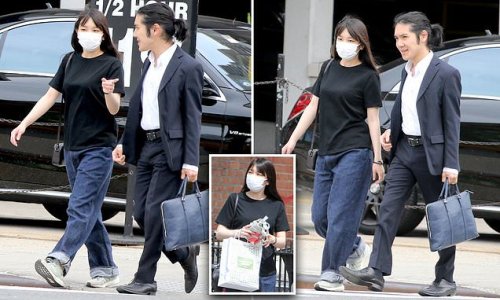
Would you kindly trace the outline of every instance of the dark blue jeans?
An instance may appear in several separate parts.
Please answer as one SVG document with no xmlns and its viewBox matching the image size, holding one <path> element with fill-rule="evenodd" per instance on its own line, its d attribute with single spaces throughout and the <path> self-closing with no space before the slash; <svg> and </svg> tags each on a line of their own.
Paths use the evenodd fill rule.
<svg viewBox="0 0 500 300">
<path fill-rule="evenodd" d="M 325 239 L 322 260 L 322 269 L 321 280 L 338 281 L 338 268 L 345 265 L 348 257 L 353 251 L 353 245 L 357 245 L 359 241 L 357 234 L 359 227 L 368 189 L 371 182 L 372 164 L 372 151 L 368 149 L 355 149 L 333 155 L 317 156 L 312 208 L 312 219 L 317 233 Z"/>
<path fill-rule="evenodd" d="M 67 209 L 68 219 L 64 233 L 49 256 L 57 258 L 62 263 L 66 273 L 68 272 L 71 262 L 84 243 L 87 248 L 91 277 L 101 276 L 106 277 L 118 275 L 118 269 L 113 260 L 111 243 L 106 229 L 103 223 L 101 209 L 109 184 L 113 166 L 112 149 L 108 147 L 96 147 L 78 151 L 64 150 L 67 174 L 72 190 Z"/>
<path fill-rule="evenodd" d="M 261 276 L 259 279 L 259 291 L 262 292 L 275 292 L 276 282 L 276 273 L 273 274 L 268 276 Z"/>
</svg>

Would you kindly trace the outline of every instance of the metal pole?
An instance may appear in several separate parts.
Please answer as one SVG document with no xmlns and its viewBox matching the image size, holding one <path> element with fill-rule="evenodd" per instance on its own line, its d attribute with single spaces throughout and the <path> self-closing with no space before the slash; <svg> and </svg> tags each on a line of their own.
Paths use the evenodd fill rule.
<svg viewBox="0 0 500 300">
<path fill-rule="evenodd" d="M 127 188 L 126 203 L 125 214 L 124 233 L 124 237 L 133 237 L 133 197 L 135 189 L 135 167 L 130 165 L 129 166 L 129 175 L 127 179 Z"/>
<path fill-rule="evenodd" d="M 277 81 L 278 79 L 277 86 L 276 109 L 275 138 L 275 153 L 281 153 L 282 143 L 281 145 L 282 125 L 283 107 L 284 97 L 286 86 L 286 82 L 283 80 L 284 76 L 284 62 L 285 58 L 284 54 L 278 54 Z"/>
<path fill-rule="evenodd" d="M 133 198 L 135 187 L 135 183 L 136 177 L 135 172 L 136 168 L 130 164 L 128 168 L 129 175 L 127 179 L 127 187 L 126 202 L 125 213 L 124 228 L 124 232 L 122 236 L 118 238 L 111 238 L 112 244 L 117 245 L 139 245 L 144 243 L 144 237 L 134 237 L 133 232 L 133 215 L 134 205 Z"/>
</svg>

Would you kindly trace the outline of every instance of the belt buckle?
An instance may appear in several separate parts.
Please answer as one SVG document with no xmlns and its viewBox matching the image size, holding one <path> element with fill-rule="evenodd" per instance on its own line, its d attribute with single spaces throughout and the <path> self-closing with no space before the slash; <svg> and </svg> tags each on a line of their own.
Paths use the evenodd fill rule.
<svg viewBox="0 0 500 300">
<path fill-rule="evenodd" d="M 146 132 L 146 137 L 148 141 L 152 141 L 156 139 L 160 136 L 159 133 L 160 132 Z"/>
<path fill-rule="evenodd" d="M 415 138 L 409 137 L 406 139 L 408 140 L 408 144 L 413 147 L 415 147 L 421 145 L 421 142 L 419 138 Z"/>
</svg>

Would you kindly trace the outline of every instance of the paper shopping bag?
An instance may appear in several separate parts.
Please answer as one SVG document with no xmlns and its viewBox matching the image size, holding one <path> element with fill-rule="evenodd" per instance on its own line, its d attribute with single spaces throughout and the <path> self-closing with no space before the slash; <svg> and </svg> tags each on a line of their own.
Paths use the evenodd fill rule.
<svg viewBox="0 0 500 300">
<path fill-rule="evenodd" d="M 260 265 L 262 253 L 262 244 L 252 244 L 233 238 L 228 238 L 223 241 L 221 251 L 221 256 L 218 286 L 228 288 L 251 292 L 259 289 L 259 279 Z"/>
</svg>

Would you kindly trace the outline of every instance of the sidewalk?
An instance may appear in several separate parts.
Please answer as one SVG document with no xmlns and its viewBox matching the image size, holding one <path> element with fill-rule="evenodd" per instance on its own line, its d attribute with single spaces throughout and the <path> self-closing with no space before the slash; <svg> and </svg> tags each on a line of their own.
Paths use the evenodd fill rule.
<svg viewBox="0 0 500 300">
<path fill-rule="evenodd" d="M 455 267 L 455 280 L 459 288 L 456 295 L 468 296 L 495 297 L 500 298 L 500 236 L 485 225 L 483 220 L 477 218 L 478 228 L 483 236 L 492 236 L 492 241 L 471 241 L 461 244 L 457 248 Z M 426 235 L 426 229 L 424 221 L 411 236 L 396 237 L 393 248 L 393 271 L 391 276 L 385 277 L 386 283 L 384 292 L 394 292 L 417 293 L 419 289 L 431 283 L 434 279 L 434 266 L 438 259 L 438 254 L 430 252 Z M 321 259 L 324 242 L 322 238 L 315 233 L 310 214 L 311 196 L 309 191 L 297 188 L 297 225 L 307 230 L 309 235 L 297 235 L 297 288 L 313 288 L 314 282 L 318 280 L 321 269 Z M 367 291 L 367 289 L 347 283 L 346 290 L 354 290 Z M 373 236 L 367 235 L 361 235 L 362 239 L 371 246 L 373 242 Z"/>
</svg>

